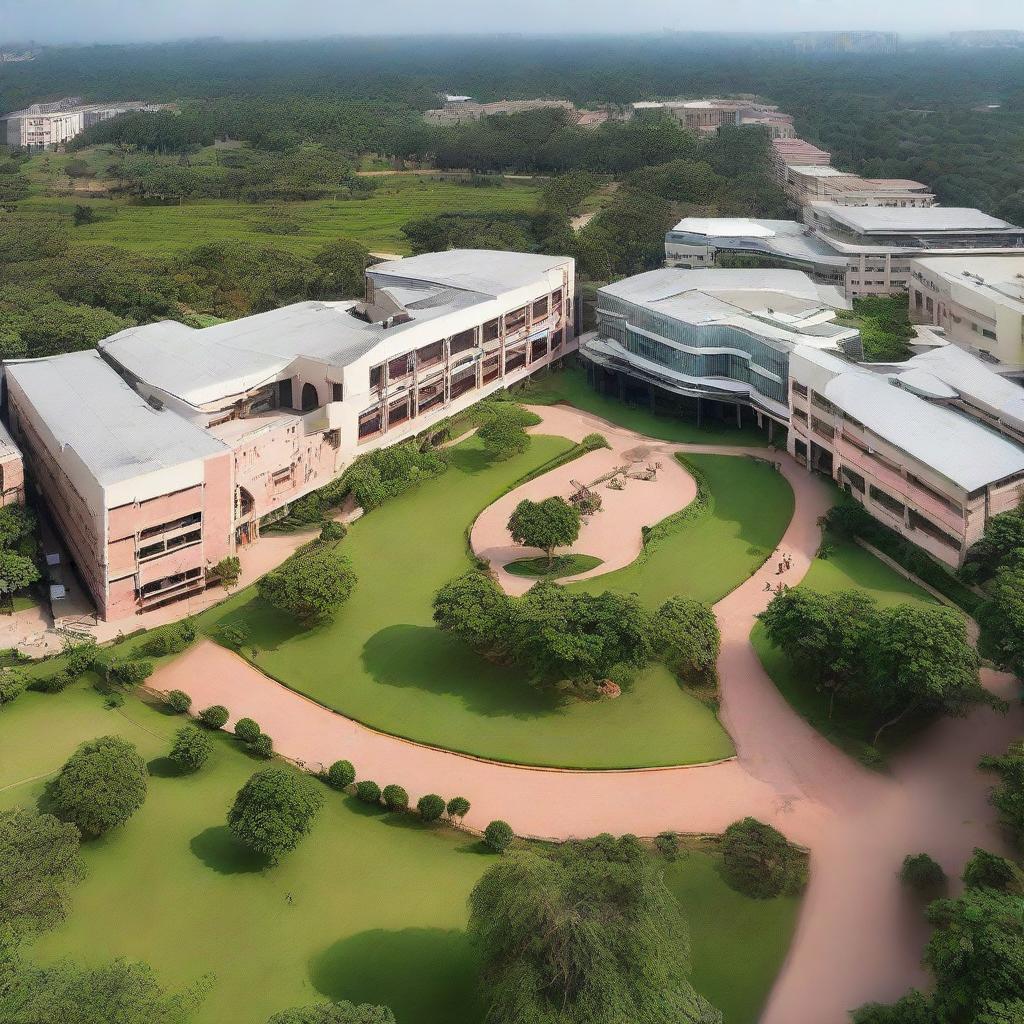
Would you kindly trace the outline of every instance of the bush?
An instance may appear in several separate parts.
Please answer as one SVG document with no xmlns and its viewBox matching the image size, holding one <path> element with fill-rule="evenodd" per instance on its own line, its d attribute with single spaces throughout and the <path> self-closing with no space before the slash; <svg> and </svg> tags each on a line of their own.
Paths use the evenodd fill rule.
<svg viewBox="0 0 1024 1024">
<path fill-rule="evenodd" d="M 209 574 L 211 578 L 218 580 L 228 591 L 237 584 L 240 576 L 241 570 L 240 559 L 236 556 L 227 556 L 221 560 L 214 566 Z"/>
<path fill-rule="evenodd" d="M 380 803 L 381 797 L 381 792 L 380 788 L 374 781 L 368 780 L 362 780 L 356 786 L 356 795 L 359 800 L 370 805 L 375 805 Z"/>
<path fill-rule="evenodd" d="M 321 543 L 337 542 L 343 540 L 347 535 L 347 528 L 345 524 L 336 520 L 328 520 L 322 525 L 319 537 Z"/>
<path fill-rule="evenodd" d="M 666 831 L 661 833 L 655 838 L 654 843 L 655 847 L 662 856 L 669 861 L 674 861 L 678 858 L 680 850 L 680 843 L 678 834 L 671 831 Z"/>
<path fill-rule="evenodd" d="M 424 822 L 433 822 L 438 820 L 445 811 L 446 804 L 443 798 L 436 794 L 427 794 L 420 798 L 417 804 L 417 810 Z"/>
<path fill-rule="evenodd" d="M 963 874 L 963 882 L 967 888 L 985 888 L 1018 895 L 1024 894 L 1024 872 L 1011 860 L 976 847 L 972 856 L 965 866 Z"/>
<path fill-rule="evenodd" d="M 186 714 L 190 709 L 192 704 L 192 700 L 191 696 L 180 690 L 176 689 L 167 693 L 166 698 L 166 702 L 172 711 L 178 714 Z"/>
<path fill-rule="evenodd" d="M 208 760 L 212 750 L 212 745 L 209 735 L 190 723 L 177 730 L 170 752 L 169 757 L 182 772 L 195 772 Z"/>
<path fill-rule="evenodd" d="M 268 759 L 273 755 L 273 742 L 271 737 L 267 734 L 261 732 L 256 738 L 247 745 L 249 752 L 255 756 Z"/>
<path fill-rule="evenodd" d="M 147 791 L 147 774 L 145 764 L 133 744 L 117 736 L 104 736 L 83 744 L 67 761 L 50 787 L 49 794 L 54 809 L 59 816 L 75 824 L 84 835 L 97 837 L 127 821 L 144 803 Z"/>
<path fill-rule="evenodd" d="M 0 705 L 11 703 L 23 694 L 28 687 L 28 680 L 23 673 L 16 671 L 5 671 L 0 674 Z"/>
<path fill-rule="evenodd" d="M 915 855 L 907 855 L 904 860 L 900 872 L 900 880 L 906 885 L 920 892 L 931 894 L 942 888 L 946 881 L 946 876 L 942 867 L 928 853 L 920 853 Z"/>
<path fill-rule="evenodd" d="M 151 657 L 161 657 L 179 653 L 184 650 L 196 640 L 197 632 L 194 622 L 190 619 L 186 619 L 179 622 L 165 626 L 153 631 L 150 636 L 140 649 L 141 653 Z"/>
<path fill-rule="evenodd" d="M 338 790 L 345 790 L 355 781 L 355 771 L 352 763 L 346 760 L 338 760 L 331 765 L 326 774 L 326 779 L 329 785 Z"/>
<path fill-rule="evenodd" d="M 88 640 L 69 649 L 65 666 L 66 672 L 72 677 L 76 679 L 85 673 L 94 669 L 96 664 L 97 648 L 95 641 Z"/>
<path fill-rule="evenodd" d="M 522 426 L 511 417 L 495 416 L 480 427 L 477 434 L 485 449 L 495 461 L 505 461 L 526 451 L 529 446 L 529 438 Z"/>
<path fill-rule="evenodd" d="M 386 785 L 383 791 L 383 801 L 386 807 L 392 811 L 405 811 L 408 809 L 409 799 L 407 791 L 402 787 L 396 784 Z"/>
<path fill-rule="evenodd" d="M 238 720 L 234 727 L 234 735 L 246 743 L 252 743 L 260 736 L 262 731 L 258 723 L 252 719 L 247 717 L 243 717 Z"/>
<path fill-rule="evenodd" d="M 228 709 L 221 705 L 213 705 L 201 710 L 198 717 L 202 724 L 214 730 L 219 730 L 225 726 L 230 716 Z"/>
<path fill-rule="evenodd" d="M 447 802 L 446 812 L 449 818 L 456 819 L 463 819 L 470 809 L 470 802 L 464 797 L 458 796 L 451 799 Z"/>
<path fill-rule="evenodd" d="M 494 820 L 487 825 L 483 834 L 483 840 L 487 846 L 496 852 L 504 852 L 511 844 L 515 837 L 511 825 L 501 820 Z"/>
<path fill-rule="evenodd" d="M 723 869 L 726 882 L 735 890 L 753 898 L 762 899 L 797 893 L 806 885 L 806 857 L 789 843 L 784 836 L 774 828 L 751 817 L 747 817 L 730 825 L 722 836 Z"/>
<path fill-rule="evenodd" d="M 110 663 L 107 668 L 107 680 L 125 686 L 133 686 L 141 683 L 153 673 L 153 665 L 151 661 L 138 659 L 131 659 Z"/>
<path fill-rule="evenodd" d="M 66 670 L 61 670 L 49 676 L 33 679 L 27 687 L 34 692 L 49 693 L 59 693 L 75 682 L 77 677 Z M 0 698 L 0 703 L 4 702 Z"/>
<path fill-rule="evenodd" d="M 228 815 L 228 827 L 235 838 L 254 851 L 267 857 L 271 864 L 277 863 L 282 855 L 294 849 L 310 830 L 314 819 L 323 804 L 323 793 L 308 777 L 289 767 L 272 766 L 256 772 L 240 790 Z"/>
</svg>

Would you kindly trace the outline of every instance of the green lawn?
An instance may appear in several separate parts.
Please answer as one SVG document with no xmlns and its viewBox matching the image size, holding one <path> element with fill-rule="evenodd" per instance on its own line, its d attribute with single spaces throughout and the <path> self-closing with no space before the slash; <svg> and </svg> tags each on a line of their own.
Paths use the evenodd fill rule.
<svg viewBox="0 0 1024 1024">
<path fill-rule="evenodd" d="M 265 204 L 203 201 L 176 206 L 131 206 L 122 200 L 38 197 L 19 203 L 19 212 L 49 217 L 57 210 L 70 218 L 75 204 L 91 205 L 101 219 L 95 223 L 70 229 L 73 245 L 111 244 L 152 255 L 169 255 L 200 244 L 227 240 L 269 245 L 309 255 L 341 235 L 356 239 L 370 250 L 406 254 L 411 251 L 400 227 L 417 217 L 454 212 L 506 212 L 533 211 L 540 188 L 531 181 L 507 181 L 504 186 L 470 186 L 427 176 L 391 176 L 373 179 L 379 186 L 368 198 Z M 270 208 L 299 225 L 299 234 L 281 234 L 264 232 Z"/>
<path fill-rule="evenodd" d="M 645 605 L 654 608 L 672 596 L 683 594 L 710 604 L 719 600 L 750 576 L 776 548 L 791 519 L 794 506 L 793 492 L 783 476 L 767 465 L 742 456 L 688 455 L 687 460 L 703 475 L 712 498 L 710 511 L 688 520 L 666 536 L 653 542 L 637 562 L 620 570 L 570 585 L 593 592 L 609 589 L 622 593 L 637 593 Z"/>
<path fill-rule="evenodd" d="M 599 394 L 587 383 L 585 371 L 576 365 L 532 380 L 520 397 L 523 402 L 535 404 L 550 404 L 564 402 L 652 438 L 681 443 L 767 446 L 767 436 L 755 430 L 736 428 L 725 424 L 709 423 L 699 428 L 696 423 L 676 417 L 655 414 L 646 406 L 631 406 L 619 399 Z"/>
<path fill-rule="evenodd" d="M 616 700 L 554 703 L 552 698 L 525 684 L 513 670 L 489 663 L 432 626 L 431 601 L 440 585 L 471 567 L 465 531 L 479 513 L 528 471 L 568 449 L 570 443 L 560 438 L 534 437 L 527 453 L 502 463 L 492 463 L 475 436 L 453 449 L 450 471 L 357 520 L 343 544 L 359 578 L 355 594 L 330 625 L 302 632 L 246 591 L 201 620 L 216 635 L 216 621 L 244 621 L 260 648 L 255 661 L 267 673 L 325 705 L 381 730 L 452 749 L 513 762 L 586 768 L 613 768 L 702 762 L 732 755 L 732 743 L 710 710 L 682 691 L 670 673 L 659 666 L 641 673 L 624 695 Z"/>
<path fill-rule="evenodd" d="M 837 708 L 829 718 L 827 696 L 815 690 L 795 669 L 783 653 L 768 642 L 761 625 L 756 624 L 751 634 L 751 641 L 764 667 L 788 702 L 824 736 L 852 755 L 874 761 L 875 756 L 868 745 L 877 724 L 846 709 Z M 932 605 L 937 603 L 930 595 L 852 542 L 829 540 L 831 551 L 826 559 L 816 558 L 800 586 L 826 593 L 855 588 L 866 591 L 882 606 L 909 603 Z M 898 744 L 899 730 L 893 732 L 889 745 Z"/>
<path fill-rule="evenodd" d="M 480 875 L 495 859 L 470 838 L 445 828 L 425 829 L 413 819 L 372 811 L 339 794 L 328 792 L 324 811 L 305 843 L 273 870 L 264 871 L 232 842 L 223 824 L 236 790 L 258 765 L 221 734 L 210 762 L 196 776 L 167 777 L 159 761 L 180 721 L 131 698 L 121 711 L 108 711 L 90 687 L 81 684 L 59 695 L 28 694 L 0 711 L 0 806 L 31 805 L 42 793 L 46 779 L 82 740 L 116 732 L 135 742 L 154 770 L 146 804 L 125 827 L 85 847 L 87 878 L 74 892 L 71 917 L 36 943 L 33 953 L 43 960 L 63 956 L 94 964 L 119 955 L 149 961 L 165 985 L 184 986 L 207 974 L 211 984 L 195 1024 L 258 1023 L 284 1007 L 331 997 L 391 1004 L 400 1024 L 476 1024 L 480 1019 L 473 953 L 464 933 L 467 896 Z M 691 921 L 696 985 L 712 1002 L 726 1010 L 728 1024 L 754 1024 L 794 925 L 787 901 L 749 901 L 725 887 L 708 855 L 694 852 L 669 868 L 668 881 Z"/>
<path fill-rule="evenodd" d="M 549 566 L 547 557 L 526 558 L 507 563 L 502 567 L 510 574 L 518 576 L 536 578 L 559 579 L 588 571 L 602 564 L 602 560 L 593 556 L 575 553 L 556 557 Z"/>
</svg>

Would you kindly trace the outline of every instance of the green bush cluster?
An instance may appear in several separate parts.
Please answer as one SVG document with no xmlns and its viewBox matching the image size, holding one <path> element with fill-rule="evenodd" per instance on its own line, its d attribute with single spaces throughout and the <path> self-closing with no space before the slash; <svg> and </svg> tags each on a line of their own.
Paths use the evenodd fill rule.
<svg viewBox="0 0 1024 1024">
<path fill-rule="evenodd" d="M 900 880 L 906 885 L 922 893 L 935 893 L 945 884 L 946 878 L 945 870 L 929 855 L 923 852 L 915 855 L 907 855 L 902 864 L 900 872 Z"/>
<path fill-rule="evenodd" d="M 106 676 L 108 681 L 127 687 L 133 686 L 144 682 L 153 673 L 153 665 L 151 661 L 140 659 L 126 659 L 110 662 L 107 667 Z"/>
<path fill-rule="evenodd" d="M 179 653 L 183 651 L 194 642 L 197 636 L 196 626 L 192 619 L 186 618 L 179 622 L 166 625 L 153 630 L 146 641 L 140 648 L 140 652 L 148 657 L 161 657 Z"/>
<path fill-rule="evenodd" d="M 723 874 L 730 887 L 751 898 L 764 899 L 799 893 L 807 883 L 807 858 L 805 853 L 790 844 L 782 834 L 772 827 L 751 817 L 730 824 L 723 834 L 721 842 Z"/>
</svg>

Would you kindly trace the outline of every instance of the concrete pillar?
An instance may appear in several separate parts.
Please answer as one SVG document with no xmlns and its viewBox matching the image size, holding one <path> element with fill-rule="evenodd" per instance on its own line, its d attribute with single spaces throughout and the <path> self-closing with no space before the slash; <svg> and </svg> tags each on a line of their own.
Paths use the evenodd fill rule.
<svg viewBox="0 0 1024 1024">
<path fill-rule="evenodd" d="M 765 419 L 767 419 L 768 433 L 768 440 L 770 444 L 773 439 L 773 435 L 774 421 L 769 417 Z"/>
<path fill-rule="evenodd" d="M 697 399 L 697 425 L 698 427 L 702 426 L 703 422 L 703 399 L 699 397 Z"/>
<path fill-rule="evenodd" d="M 741 405 L 737 404 L 736 407 L 736 424 L 738 428 L 742 427 L 742 409 Z"/>
<path fill-rule="evenodd" d="M 650 410 L 653 414 L 656 410 L 656 395 L 654 386 L 650 383 L 648 386 Z"/>
</svg>

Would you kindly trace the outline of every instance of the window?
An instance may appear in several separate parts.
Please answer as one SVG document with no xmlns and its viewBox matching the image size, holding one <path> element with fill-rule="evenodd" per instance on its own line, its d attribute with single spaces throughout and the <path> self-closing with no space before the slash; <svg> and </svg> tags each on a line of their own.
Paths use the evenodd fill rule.
<svg viewBox="0 0 1024 1024">
<path fill-rule="evenodd" d="M 792 387 L 795 394 L 805 398 L 808 396 L 808 390 L 806 386 L 796 381 L 793 381 Z"/>
<path fill-rule="evenodd" d="M 499 319 L 494 319 L 484 323 L 482 330 L 483 332 L 483 341 L 487 342 L 495 340 L 499 337 L 500 329 L 500 324 Z"/>
<path fill-rule="evenodd" d="M 902 519 L 905 513 L 905 506 L 894 497 L 871 484 L 869 488 L 869 493 L 872 500 L 898 517 Z"/>
<path fill-rule="evenodd" d="M 996 333 L 988 329 L 983 328 L 981 332 L 984 337 L 991 340 L 996 340 Z"/>
<path fill-rule="evenodd" d="M 522 307 L 505 315 L 505 328 L 506 334 L 516 332 L 526 325 L 526 307 Z"/>
<path fill-rule="evenodd" d="M 332 402 L 339 402 L 343 401 L 344 394 L 343 393 L 343 384 L 335 382 L 332 385 Z"/>
<path fill-rule="evenodd" d="M 373 388 L 380 388 L 383 382 L 383 363 L 370 369 L 369 379 L 370 387 Z"/>
<path fill-rule="evenodd" d="M 168 522 L 143 529 L 138 536 L 143 539 L 154 537 L 160 534 L 184 528 L 189 526 L 201 524 L 202 518 L 201 512 L 196 512 Z"/>
<path fill-rule="evenodd" d="M 546 296 L 533 302 L 532 313 L 532 319 L 537 320 L 546 317 L 548 313 L 548 297 Z"/>
<path fill-rule="evenodd" d="M 845 466 L 842 469 L 842 475 L 845 480 L 853 489 L 862 494 L 865 492 L 865 478 Z"/>
</svg>

